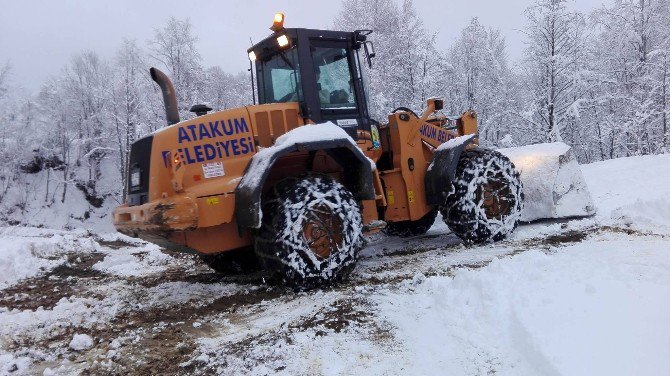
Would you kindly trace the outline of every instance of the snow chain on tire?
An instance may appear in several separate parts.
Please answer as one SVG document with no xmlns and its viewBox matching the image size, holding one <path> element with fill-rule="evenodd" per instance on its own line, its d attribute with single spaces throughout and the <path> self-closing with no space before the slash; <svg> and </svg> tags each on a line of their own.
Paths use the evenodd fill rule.
<svg viewBox="0 0 670 376">
<path fill-rule="evenodd" d="M 263 211 L 262 225 L 255 237 L 255 250 L 265 269 L 273 273 L 286 284 L 297 289 L 307 289 L 334 282 L 347 276 L 353 269 L 359 252 L 363 245 L 361 212 L 358 204 L 351 193 L 342 185 L 328 176 L 312 174 L 299 178 L 287 178 L 276 184 L 264 198 L 262 205 Z"/>
<path fill-rule="evenodd" d="M 502 240 L 514 230 L 518 224 L 523 206 L 523 198 L 522 185 L 519 174 L 510 160 L 499 152 L 480 148 L 475 148 L 462 153 L 457 166 L 456 175 L 453 182 L 453 190 L 447 198 L 447 203 L 439 209 L 446 223 L 455 234 L 468 243 L 477 243 Z"/>
</svg>

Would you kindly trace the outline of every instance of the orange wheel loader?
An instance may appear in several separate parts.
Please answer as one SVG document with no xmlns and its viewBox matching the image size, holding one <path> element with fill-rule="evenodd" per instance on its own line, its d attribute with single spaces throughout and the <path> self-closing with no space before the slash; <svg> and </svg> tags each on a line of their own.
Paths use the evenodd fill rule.
<svg viewBox="0 0 670 376">
<path fill-rule="evenodd" d="M 129 157 L 128 201 L 114 210 L 114 223 L 118 231 L 153 242 L 167 248 L 195 252 L 216 271 L 232 272 L 256 263 L 286 284 L 302 290 L 341 280 L 353 269 L 363 242 L 363 235 L 379 231 L 396 236 L 423 235 L 432 225 L 439 211 L 451 231 L 468 243 L 502 240 L 515 229 L 520 217 L 523 195 L 519 175 L 510 160 L 498 152 L 478 147 L 476 113 L 470 110 L 457 117 L 442 116 L 443 100 L 436 98 L 428 99 L 425 109 L 420 115 L 405 107 L 394 109 L 383 123 L 370 118 L 363 64 L 371 64 L 375 53 L 367 30 L 348 32 L 283 27 L 283 15 L 276 16 L 271 35 L 248 50 L 254 87 L 254 105 L 214 112 L 205 105 L 193 105 L 194 118 L 180 121 L 174 89 L 167 75 L 152 67 L 149 73 L 163 91 L 168 126 L 133 143 Z"/>
</svg>

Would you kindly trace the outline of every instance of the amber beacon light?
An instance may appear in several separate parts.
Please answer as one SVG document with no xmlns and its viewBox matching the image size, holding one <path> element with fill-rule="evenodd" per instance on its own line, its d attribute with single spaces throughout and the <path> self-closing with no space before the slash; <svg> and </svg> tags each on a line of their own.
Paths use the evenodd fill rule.
<svg viewBox="0 0 670 376">
<path fill-rule="evenodd" d="M 269 29 L 275 32 L 279 32 L 279 31 L 283 30 L 284 26 L 283 27 L 285 17 L 284 13 L 280 12 L 279 12 L 275 14 L 273 24 L 271 28 Z"/>
</svg>

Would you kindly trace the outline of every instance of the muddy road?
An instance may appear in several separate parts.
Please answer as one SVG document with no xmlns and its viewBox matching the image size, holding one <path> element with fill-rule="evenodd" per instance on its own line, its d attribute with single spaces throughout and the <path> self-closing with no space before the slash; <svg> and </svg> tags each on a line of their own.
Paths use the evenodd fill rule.
<svg viewBox="0 0 670 376">
<path fill-rule="evenodd" d="M 336 286 L 308 292 L 298 292 L 268 284 L 262 272 L 237 276 L 226 276 L 214 273 L 194 255 L 168 252 L 134 240 L 112 236 L 83 235 L 94 244 L 91 251 L 79 252 L 75 249 L 66 253 L 61 264 L 37 276 L 23 280 L 0 291 L 0 345 L 9 364 L 3 370 L 9 374 L 132 374 L 145 375 L 168 374 L 271 374 L 287 370 L 288 358 L 299 357 L 306 342 L 318 348 L 319 344 L 355 342 L 355 346 L 394 347 L 393 328 L 375 316 L 375 304 L 369 297 L 402 287 L 407 288 L 432 275 L 450 275 L 462 268 L 480 268 L 497 258 L 510 257 L 531 249 L 555 252 L 565 244 L 577 242 L 599 233 L 625 230 L 595 227 L 588 223 L 523 226 L 512 240 L 484 246 L 465 246 L 443 226 L 436 226 L 426 235 L 409 239 L 389 238 L 379 234 L 370 239 L 350 280 Z M 89 336 L 92 342 L 81 347 L 72 341 L 77 334 Z M 311 374 L 320 367 L 316 365 L 305 365 L 304 374 Z"/>
</svg>

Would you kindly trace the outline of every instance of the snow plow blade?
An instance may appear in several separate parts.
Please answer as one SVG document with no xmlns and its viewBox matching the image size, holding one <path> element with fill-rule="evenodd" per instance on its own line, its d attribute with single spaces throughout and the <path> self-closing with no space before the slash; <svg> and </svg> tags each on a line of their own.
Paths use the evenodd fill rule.
<svg viewBox="0 0 670 376">
<path fill-rule="evenodd" d="M 497 150 L 509 158 L 520 173 L 524 194 L 524 206 L 520 221 L 529 222 L 542 219 L 577 217 L 583 217 L 595 214 L 594 205 L 578 163 L 572 155 L 570 146 L 560 142 L 556 142 L 503 149 Z"/>
</svg>

